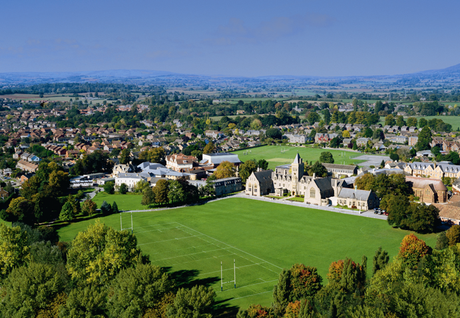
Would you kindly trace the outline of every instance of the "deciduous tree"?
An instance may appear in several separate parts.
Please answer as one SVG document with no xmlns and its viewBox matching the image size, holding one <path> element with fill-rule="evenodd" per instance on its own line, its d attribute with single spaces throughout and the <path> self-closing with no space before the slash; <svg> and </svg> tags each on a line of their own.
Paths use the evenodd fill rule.
<svg viewBox="0 0 460 318">
<path fill-rule="evenodd" d="M 409 234 L 404 237 L 401 243 L 400 249 L 397 257 L 402 260 L 408 266 L 413 269 L 415 269 L 422 257 L 430 253 L 430 249 L 423 240 L 419 239 L 413 234 Z"/>
<path fill-rule="evenodd" d="M 220 163 L 213 175 L 215 175 L 216 179 L 221 179 L 225 178 L 234 177 L 235 175 L 234 167 L 233 163 L 232 163 L 228 161 L 224 161 Z"/>
<path fill-rule="evenodd" d="M 334 163 L 334 159 L 332 153 L 328 152 L 322 152 L 319 159 L 319 162 L 324 163 Z"/>
<path fill-rule="evenodd" d="M 252 173 L 253 172 L 257 171 L 257 165 L 255 161 L 252 160 L 248 160 L 242 164 L 239 169 L 239 175 L 244 183 L 247 179 Z"/>
<path fill-rule="evenodd" d="M 122 194 L 126 194 L 128 191 L 128 186 L 124 183 L 122 183 L 119 188 L 119 192 Z"/>
<path fill-rule="evenodd" d="M 89 199 L 84 201 L 82 207 L 82 211 L 84 215 L 90 215 L 88 216 L 94 215 L 97 211 L 97 205 L 93 200 Z"/>
<path fill-rule="evenodd" d="M 86 286 L 72 289 L 68 295 L 65 304 L 61 308 L 61 312 L 60 317 L 76 318 L 85 317 L 106 317 L 107 301 L 107 288 L 91 284 Z"/>
<path fill-rule="evenodd" d="M 137 245 L 137 240 L 135 236 L 128 231 L 117 231 L 97 221 L 96 223 L 91 225 L 84 231 L 78 233 L 67 253 L 67 269 L 72 279 L 75 283 L 84 285 L 89 284 L 101 285 L 105 284 L 112 279 L 122 270 L 134 266 L 141 258 L 141 252 Z"/>
<path fill-rule="evenodd" d="M 201 318 L 211 318 L 212 314 L 210 313 L 210 309 L 216 295 L 212 287 L 206 287 L 202 285 L 198 285 L 200 286 L 195 286 L 190 289 L 179 289 L 174 300 L 174 303 L 169 307 L 168 314 L 168 318 L 182 318 L 186 317 Z"/>
<path fill-rule="evenodd" d="M 431 148 L 430 145 L 432 138 L 431 130 L 428 126 L 424 126 L 421 132 L 420 132 L 418 136 L 418 140 L 415 146 L 415 148 L 419 151 L 424 150 L 428 150 Z M 420 125 L 422 122 L 423 117 L 420 121 Z"/>
<path fill-rule="evenodd" d="M 165 204 L 169 202 L 168 196 L 169 188 L 169 183 L 167 180 L 161 179 L 157 181 L 156 185 L 153 189 L 155 200 L 155 202 L 161 204 Z"/>
<path fill-rule="evenodd" d="M 12 227 L 8 227 L 4 224 L 0 224 L 0 279 L 5 279 L 14 268 L 19 267 L 27 263 L 30 259 L 29 248 L 27 245 L 28 240 L 27 233 L 22 231 L 19 226 Z"/>
<path fill-rule="evenodd" d="M 152 189 L 153 188 L 148 187 L 143 191 L 143 195 L 141 204 L 144 205 L 149 205 L 154 203 L 155 201 L 155 195 Z"/>
<path fill-rule="evenodd" d="M 109 194 L 114 194 L 115 190 L 115 183 L 112 181 L 108 181 L 110 182 L 106 182 L 103 187 L 105 192 Z"/>
<path fill-rule="evenodd" d="M 165 296 L 171 292 L 173 287 L 173 283 L 167 274 L 159 267 L 148 264 L 139 264 L 134 268 L 130 268 L 120 271 L 111 284 L 110 291 L 111 296 L 108 302 L 108 311 L 112 317 L 141 317 L 146 313 L 147 309 L 153 309 L 159 311 Z"/>
<path fill-rule="evenodd" d="M 210 142 L 204 147 L 203 152 L 203 154 L 209 154 L 215 151 L 215 145 L 211 142 Z"/>
<path fill-rule="evenodd" d="M 125 148 L 125 149 L 122 150 L 120 154 L 120 163 L 122 164 L 126 164 L 130 162 L 130 156 L 131 152 L 130 149 Z"/>
<path fill-rule="evenodd" d="M 449 246 L 453 246 L 460 242 L 460 226 L 458 225 L 452 225 L 445 233 L 445 235 L 448 241 L 448 244 Z"/>
<path fill-rule="evenodd" d="M 65 287 L 65 278 L 62 271 L 56 271 L 55 267 L 51 265 L 35 263 L 31 263 L 26 267 L 21 267 L 14 269 L 5 281 L 2 287 L 3 298 L 1 312 L 6 317 L 35 317 L 39 311 L 47 308 L 58 294 L 64 291 Z"/>
</svg>

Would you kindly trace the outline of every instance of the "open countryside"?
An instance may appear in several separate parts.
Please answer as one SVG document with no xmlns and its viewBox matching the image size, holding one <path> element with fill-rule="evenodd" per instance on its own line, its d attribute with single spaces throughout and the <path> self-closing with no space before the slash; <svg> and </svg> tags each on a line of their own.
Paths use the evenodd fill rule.
<svg viewBox="0 0 460 318">
<path fill-rule="evenodd" d="M 388 252 L 391 258 L 397 254 L 402 238 L 411 232 L 389 227 L 386 221 L 319 210 L 270 203 L 247 199 L 230 198 L 212 202 L 202 205 L 169 210 L 133 213 L 134 232 L 143 253 L 149 254 L 153 264 L 167 267 L 171 273 L 180 272 L 190 275 L 189 279 L 211 284 L 218 294 L 217 301 L 228 300 L 228 304 L 245 308 L 251 304 L 258 303 L 269 306 L 272 301 L 272 292 L 282 268 L 290 268 L 292 264 L 299 263 L 317 267 L 324 280 L 331 262 L 348 257 L 360 262 L 363 255 L 368 257 L 368 268 L 372 267 L 372 257 L 380 246 Z M 59 230 L 62 241 L 71 241 L 77 233 L 86 229 L 95 220 L 91 220 L 69 225 Z M 230 283 L 224 285 L 224 292 L 220 292 L 220 261 L 224 263 L 224 281 L 233 280 L 233 259 L 236 260 L 237 289 Z M 120 229 L 120 215 L 112 215 L 101 219 L 104 224 Z M 428 245 L 434 247 L 436 240 L 435 234 L 416 235 L 426 241 Z M 122 213 L 123 228 L 129 228 L 131 213 Z"/>
</svg>

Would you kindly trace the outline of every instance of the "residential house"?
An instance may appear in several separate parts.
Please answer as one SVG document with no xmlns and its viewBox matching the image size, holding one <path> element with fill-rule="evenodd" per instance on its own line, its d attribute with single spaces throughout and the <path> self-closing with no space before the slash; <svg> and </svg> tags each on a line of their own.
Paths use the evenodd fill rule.
<svg viewBox="0 0 460 318">
<path fill-rule="evenodd" d="M 194 164 L 198 164 L 198 159 L 194 156 L 187 156 L 183 154 L 171 154 L 173 155 L 166 156 L 166 167 L 175 171 L 182 172 L 188 171 L 192 169 L 193 169 Z"/>
<path fill-rule="evenodd" d="M 16 166 L 19 169 L 25 171 L 32 172 L 36 172 L 36 171 L 38 168 L 38 164 L 35 164 L 31 162 L 26 161 L 21 159 L 22 160 L 19 160 Z"/>
<path fill-rule="evenodd" d="M 282 136 L 288 139 L 289 139 L 289 143 L 299 143 L 303 144 L 306 143 L 307 139 L 307 137 L 306 135 L 290 134 L 286 134 Z"/>
</svg>

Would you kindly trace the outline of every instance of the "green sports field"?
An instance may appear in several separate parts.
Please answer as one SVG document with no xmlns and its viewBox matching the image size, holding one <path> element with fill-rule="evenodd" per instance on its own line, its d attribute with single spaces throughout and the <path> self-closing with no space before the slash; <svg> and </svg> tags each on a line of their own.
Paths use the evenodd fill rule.
<svg viewBox="0 0 460 318">
<path fill-rule="evenodd" d="M 186 280 L 207 283 L 213 286 L 217 292 L 219 300 L 227 300 L 230 305 L 245 307 L 255 302 L 270 306 L 272 299 L 272 290 L 282 268 L 290 268 L 295 262 L 317 267 L 324 280 L 331 262 L 348 257 L 360 262 L 363 255 L 368 256 L 368 269 L 372 269 L 372 257 L 380 245 L 392 256 L 396 255 L 402 238 L 410 232 L 390 228 L 386 221 L 325 211 L 239 198 L 229 198 L 197 206 L 159 211 L 133 213 L 134 233 L 143 252 L 149 255 L 153 264 L 166 267 Z M 89 220 L 69 225 L 59 230 L 62 241 L 69 241 L 96 220 Z M 120 214 L 102 218 L 102 222 L 117 229 L 120 229 Z M 122 213 L 124 229 L 131 226 L 131 213 Z M 435 235 L 425 235 L 420 237 L 433 247 L 435 243 Z M 224 290 L 220 293 L 220 265 L 223 261 Z M 233 260 L 236 260 L 236 271 L 237 289 L 233 287 Z"/>
<path fill-rule="evenodd" d="M 142 198 L 142 194 L 108 194 L 105 192 L 100 192 L 92 199 L 97 205 L 99 209 L 104 201 L 112 205 L 114 201 L 116 202 L 119 210 L 143 210 L 152 208 L 141 204 Z"/>
<path fill-rule="evenodd" d="M 336 164 L 358 164 L 364 161 L 352 159 L 363 154 L 360 153 L 347 151 L 323 149 L 319 148 L 307 147 L 279 146 L 264 146 L 243 150 L 239 150 L 232 153 L 238 154 L 239 159 L 243 161 L 255 159 L 255 160 L 266 159 L 269 163 L 268 169 L 273 169 L 279 165 L 288 164 L 292 163 L 297 153 L 299 153 L 300 157 L 306 162 L 315 161 L 319 160 L 320 154 L 326 151 L 332 153 Z"/>
</svg>

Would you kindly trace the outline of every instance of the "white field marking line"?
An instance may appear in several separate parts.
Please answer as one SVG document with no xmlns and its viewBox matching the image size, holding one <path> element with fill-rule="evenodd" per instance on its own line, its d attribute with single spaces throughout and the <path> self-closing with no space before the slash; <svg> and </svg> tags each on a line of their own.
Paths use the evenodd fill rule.
<svg viewBox="0 0 460 318">
<path fill-rule="evenodd" d="M 172 266 L 185 264 L 198 262 L 210 259 L 217 259 L 219 257 L 225 257 L 229 255 L 230 254 L 222 254 L 224 255 L 220 255 L 207 258 L 203 258 L 196 260 L 189 261 L 185 262 L 183 262 L 172 264 L 165 264 L 168 266 Z M 196 276 L 200 276 L 200 274 Z"/>
<path fill-rule="evenodd" d="M 274 292 L 272 291 L 265 291 L 267 292 L 263 292 L 249 295 L 241 297 L 236 298 L 232 298 L 232 300 L 235 300 L 245 298 L 254 296 L 267 293 Z"/>
<path fill-rule="evenodd" d="M 146 226 L 138 226 L 137 228 L 158 227 L 166 225 L 175 224 L 177 224 L 177 222 L 167 222 L 163 223 L 158 223 Z"/>
<path fill-rule="evenodd" d="M 267 283 L 271 283 L 279 281 L 277 280 L 271 280 L 269 281 L 265 281 L 258 283 L 256 283 L 248 285 L 238 286 L 239 289 L 241 289 L 249 287 L 256 285 L 264 284 Z M 261 279 L 260 277 L 259 279 Z"/>
<path fill-rule="evenodd" d="M 250 264 L 241 266 L 237 266 L 236 269 L 241 269 L 247 267 L 253 266 L 257 266 L 263 263 L 252 263 L 254 264 Z M 219 273 L 220 271 L 219 269 L 218 271 L 214 271 L 200 274 L 198 276 L 211 274 L 215 273 Z M 233 268 L 229 268 L 227 269 L 223 269 L 223 271 L 232 271 L 235 269 Z M 237 255 L 237 254 L 232 253 L 232 254 Z"/>
<path fill-rule="evenodd" d="M 255 263 L 255 262 L 239 254 L 235 253 L 232 253 L 235 255 L 246 260 L 251 263 Z M 277 272 L 265 266 L 262 265 L 258 265 L 265 269 L 274 273 L 279 276 L 279 272 Z M 197 236 L 197 237 L 206 242 L 214 245 L 217 247 L 221 247 L 217 245 L 217 244 L 209 242 L 202 238 Z M 221 242 L 223 244 L 227 246 L 238 250 L 237 248 L 230 246 L 230 245 L 223 242 Z M 267 262 L 264 260 L 257 257 L 254 257 L 263 261 L 263 262 L 259 264 L 265 263 L 269 264 L 271 263 Z M 196 232 L 200 233 L 205 236 L 208 236 L 198 231 L 188 228 Z M 220 241 L 217 240 L 209 236 L 208 237 L 215 240 L 216 241 L 220 242 Z M 245 252 L 241 250 L 239 250 L 249 255 L 252 255 L 250 254 Z M 190 234 L 192 234 L 185 231 L 184 230 L 185 233 Z M 275 265 L 274 265 L 275 267 L 277 266 Z"/>
<path fill-rule="evenodd" d="M 185 250 L 194 249 L 199 249 L 205 247 L 209 247 L 210 242 L 209 244 L 205 245 L 192 246 L 190 247 L 174 249 L 174 252 L 177 252 Z M 164 254 L 164 252 L 157 252 L 155 253 L 151 253 L 149 254 L 150 256 L 160 254 Z M 171 249 L 169 249 L 167 250 L 171 251 Z"/>
<path fill-rule="evenodd" d="M 171 259 L 182 257 L 185 257 L 195 255 L 206 253 L 208 253 L 216 251 L 226 250 L 229 248 L 220 248 L 218 249 L 206 251 L 203 251 L 194 253 L 181 255 L 167 258 L 165 258 L 157 260 L 155 261 L 162 261 L 166 260 Z"/>
<path fill-rule="evenodd" d="M 226 245 L 235 249 L 250 256 L 260 260 L 264 263 L 266 263 L 281 270 L 283 269 L 283 268 L 276 265 L 265 260 L 261 258 L 244 251 L 240 249 L 230 245 L 226 243 L 216 239 L 210 236 L 193 229 L 182 224 L 178 223 L 179 224 L 184 227 L 189 229 L 200 234 L 202 236 L 204 236 L 214 240 L 222 244 Z"/>
<path fill-rule="evenodd" d="M 170 231 L 174 229 L 178 229 L 175 227 L 171 227 L 173 228 L 168 228 L 154 229 L 142 231 L 136 231 L 136 234 L 142 233 L 155 232 L 161 232 Z M 137 227 L 138 229 L 142 227 Z M 146 228 L 148 227 L 143 227 Z"/>
<path fill-rule="evenodd" d="M 165 240 L 150 242 L 148 243 L 138 244 L 138 246 L 153 244 L 158 243 L 170 241 L 173 241 L 185 239 L 194 237 L 198 237 L 197 235 L 193 235 L 193 236 L 182 237 L 180 238 L 176 238 Z"/>
</svg>

